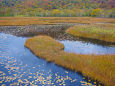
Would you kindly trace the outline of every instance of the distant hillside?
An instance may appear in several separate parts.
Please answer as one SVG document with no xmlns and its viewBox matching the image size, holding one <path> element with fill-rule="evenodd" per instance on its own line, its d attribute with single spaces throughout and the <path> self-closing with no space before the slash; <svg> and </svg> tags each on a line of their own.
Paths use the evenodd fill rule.
<svg viewBox="0 0 115 86">
<path fill-rule="evenodd" d="M 46 9 L 54 9 L 59 8 L 57 9 L 62 8 L 74 8 L 72 7 L 81 8 L 114 8 L 115 6 L 115 0 L 0 0 L 0 7 L 23 7 L 27 8 L 28 7 L 33 7 L 31 8 L 40 7 Z"/>
<path fill-rule="evenodd" d="M 41 16 L 44 16 L 44 11 L 42 10 L 49 11 L 50 11 L 54 9 L 60 9 L 57 11 L 61 10 L 61 12 L 64 8 L 64 10 L 67 9 L 71 10 L 76 9 L 83 9 L 83 11 L 87 9 L 91 9 L 88 11 L 91 12 L 93 8 L 94 9 L 100 9 L 98 8 L 102 9 L 107 10 L 111 8 L 113 8 L 111 9 L 115 8 L 115 0 L 0 0 L 0 15 L 7 15 L 5 16 L 12 15 L 23 15 L 23 12 L 27 14 L 28 15 L 33 14 L 31 13 L 30 12 L 34 11 L 36 12 L 38 9 L 38 7 L 40 11 L 40 8 L 43 12 L 42 11 L 43 15 Z M 47 12 L 48 16 L 50 14 L 51 17 L 51 14 Z M 92 15 L 90 14 L 86 15 L 88 16 Z M 8 13 L 10 10 L 10 14 Z M 30 14 L 29 14 L 27 13 L 30 13 Z M 82 16 L 81 14 L 80 16 Z M 35 13 L 34 14 L 36 15 Z"/>
</svg>

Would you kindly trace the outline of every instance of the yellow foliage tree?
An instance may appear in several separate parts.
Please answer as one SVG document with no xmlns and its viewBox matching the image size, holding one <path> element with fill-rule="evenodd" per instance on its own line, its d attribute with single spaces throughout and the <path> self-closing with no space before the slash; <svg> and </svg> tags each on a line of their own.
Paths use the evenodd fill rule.
<svg viewBox="0 0 115 86">
<path fill-rule="evenodd" d="M 91 13 L 91 16 L 99 16 L 100 14 L 101 9 L 97 8 L 98 9 L 93 9 Z"/>
<path fill-rule="evenodd" d="M 59 16 L 62 12 L 62 11 L 58 9 L 54 9 L 51 11 L 51 15 L 55 16 Z"/>
</svg>

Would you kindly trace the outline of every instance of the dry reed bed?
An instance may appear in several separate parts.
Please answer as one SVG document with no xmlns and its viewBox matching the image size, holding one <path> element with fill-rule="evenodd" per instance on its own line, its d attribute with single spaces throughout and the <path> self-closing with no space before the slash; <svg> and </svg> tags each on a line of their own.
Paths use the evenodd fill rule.
<svg viewBox="0 0 115 86">
<path fill-rule="evenodd" d="M 0 24 L 1 26 L 8 25 L 26 25 L 41 24 L 48 24 L 63 23 L 83 23 L 87 24 L 94 23 L 102 23 L 100 22 L 107 23 L 115 23 L 115 19 L 109 18 L 101 18 L 87 17 L 0 17 Z"/>
<path fill-rule="evenodd" d="M 115 24 L 89 24 L 91 25 L 87 25 L 83 26 L 84 25 L 70 27 L 67 31 L 66 29 L 66 32 L 74 36 L 81 37 L 89 38 L 103 40 L 103 41 L 112 42 L 114 43 L 115 41 Z"/>
<path fill-rule="evenodd" d="M 75 70 L 75 71 L 83 73 L 83 75 L 90 77 L 95 80 L 99 80 L 100 81 L 107 86 L 114 86 L 115 84 L 115 55 L 86 55 L 70 53 L 64 52 L 64 45 L 60 43 L 48 36 L 35 36 L 37 37 L 30 38 L 26 40 L 25 45 L 28 48 L 37 56 L 42 58 L 45 59 L 50 62 L 54 62 L 56 64 L 69 69 L 71 70 Z"/>
</svg>

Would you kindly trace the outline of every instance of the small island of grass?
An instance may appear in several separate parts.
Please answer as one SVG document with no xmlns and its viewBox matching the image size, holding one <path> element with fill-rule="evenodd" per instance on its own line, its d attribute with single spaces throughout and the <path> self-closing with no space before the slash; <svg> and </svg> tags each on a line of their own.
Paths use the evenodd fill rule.
<svg viewBox="0 0 115 86">
<path fill-rule="evenodd" d="M 53 62 L 58 65 L 66 68 L 71 70 L 75 70 L 76 72 L 80 72 L 85 76 L 91 77 L 92 79 L 97 80 L 101 82 L 107 86 L 114 86 L 115 82 L 115 55 L 84 55 L 80 54 L 68 53 L 63 50 L 64 49 L 64 45 L 58 42 L 52 38 L 48 36 L 38 36 L 31 38 L 27 39 L 25 43 L 25 47 L 29 48 L 35 55 L 41 58 L 45 59 L 50 62 Z"/>
<path fill-rule="evenodd" d="M 70 27 L 66 32 L 74 36 L 88 38 L 96 39 L 108 42 L 115 42 L 115 24 L 91 24 L 87 25 L 83 25 Z"/>
</svg>

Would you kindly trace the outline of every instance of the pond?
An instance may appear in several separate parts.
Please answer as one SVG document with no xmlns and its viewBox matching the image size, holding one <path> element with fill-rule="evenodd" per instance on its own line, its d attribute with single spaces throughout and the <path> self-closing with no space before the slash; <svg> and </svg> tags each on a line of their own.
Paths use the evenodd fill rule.
<svg viewBox="0 0 115 86">
<path fill-rule="evenodd" d="M 82 75 L 75 72 L 70 71 L 58 66 L 53 63 L 48 63 L 44 60 L 37 57 L 31 52 L 26 48 L 24 46 L 24 42 L 25 42 L 27 38 L 25 37 L 18 37 L 11 35 L 0 33 L 0 86 L 4 84 L 7 86 L 12 85 L 23 85 L 27 86 L 31 85 L 42 86 L 84 86 L 88 85 L 91 86 L 95 84 L 89 80 L 88 82 Z"/>
</svg>

